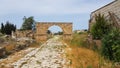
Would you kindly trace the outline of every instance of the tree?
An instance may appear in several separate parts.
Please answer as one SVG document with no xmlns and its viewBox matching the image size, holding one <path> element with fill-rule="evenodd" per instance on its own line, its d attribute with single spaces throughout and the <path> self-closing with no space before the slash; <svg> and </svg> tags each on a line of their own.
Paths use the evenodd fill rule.
<svg viewBox="0 0 120 68">
<path fill-rule="evenodd" d="M 23 30 L 32 30 L 32 26 L 35 21 L 34 22 L 34 17 L 32 16 L 27 18 L 25 17 L 23 18 L 23 22 L 24 21 L 21 28 Z"/>
<path fill-rule="evenodd" d="M 16 29 L 16 25 L 12 24 L 11 24 L 8 20 L 4 26 L 3 22 L 1 25 L 1 32 L 4 34 L 11 35 L 12 31 L 16 32 L 15 31 Z"/>
<path fill-rule="evenodd" d="M 64 33 L 59 31 L 58 34 L 60 35 L 64 35 L 62 34 Z"/>
<path fill-rule="evenodd" d="M 95 16 L 95 21 L 96 21 L 91 30 L 91 33 L 94 39 L 102 39 L 103 36 L 109 33 L 110 29 L 109 25 L 107 20 L 105 20 L 104 15 L 99 14 Z"/>
<path fill-rule="evenodd" d="M 51 31 L 49 30 L 47 30 L 47 34 L 51 34 Z"/>
<path fill-rule="evenodd" d="M 4 25 L 5 24 L 1 23 L 1 33 L 4 34 Z"/>
</svg>

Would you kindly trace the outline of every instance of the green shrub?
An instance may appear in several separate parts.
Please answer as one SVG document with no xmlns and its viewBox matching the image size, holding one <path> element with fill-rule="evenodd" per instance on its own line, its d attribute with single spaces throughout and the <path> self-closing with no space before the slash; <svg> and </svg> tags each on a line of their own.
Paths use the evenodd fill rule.
<svg viewBox="0 0 120 68">
<path fill-rule="evenodd" d="M 95 21 L 96 21 L 95 24 L 93 24 L 91 31 L 91 33 L 94 39 L 102 39 L 105 34 L 109 34 L 108 33 L 110 30 L 109 25 L 107 20 L 105 20 L 104 15 L 98 14 L 97 16 L 96 14 Z"/>
<path fill-rule="evenodd" d="M 111 60 L 119 62 L 120 60 L 120 30 L 118 29 L 113 29 L 111 32 L 102 39 L 102 49 L 101 54 L 107 58 Z"/>
<path fill-rule="evenodd" d="M 86 38 L 88 34 L 89 33 L 84 32 L 80 34 L 76 33 L 73 34 L 73 38 L 70 42 L 70 43 L 72 46 L 83 47 L 88 47 L 86 42 Z"/>
</svg>

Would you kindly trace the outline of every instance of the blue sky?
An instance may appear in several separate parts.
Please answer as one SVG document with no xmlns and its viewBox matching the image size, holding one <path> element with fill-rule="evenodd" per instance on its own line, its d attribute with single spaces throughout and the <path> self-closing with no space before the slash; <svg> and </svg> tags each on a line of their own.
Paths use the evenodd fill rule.
<svg viewBox="0 0 120 68">
<path fill-rule="evenodd" d="M 23 18 L 24 16 L 28 17 L 30 16 L 34 16 L 35 21 L 40 22 L 73 22 L 73 30 L 86 29 L 88 28 L 88 21 L 90 18 L 90 13 L 99 8 L 115 0 L 0 0 L 0 23 L 5 23 L 6 21 L 10 21 L 12 23 L 17 25 L 17 28 L 20 28 L 23 22 Z"/>
</svg>

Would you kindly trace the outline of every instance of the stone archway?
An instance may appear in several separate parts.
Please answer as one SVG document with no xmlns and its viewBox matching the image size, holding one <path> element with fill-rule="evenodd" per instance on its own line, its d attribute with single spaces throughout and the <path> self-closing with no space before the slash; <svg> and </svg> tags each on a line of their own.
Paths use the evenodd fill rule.
<svg viewBox="0 0 120 68">
<path fill-rule="evenodd" d="M 63 39 L 66 39 L 67 40 L 72 38 L 72 23 L 64 22 L 38 22 L 36 25 L 36 40 L 37 42 L 42 41 L 46 41 L 47 39 L 47 35 L 46 30 L 47 32 L 48 28 L 54 25 L 56 25 L 60 27 L 62 28 L 60 29 L 62 29 L 64 34 L 63 35 Z"/>
</svg>

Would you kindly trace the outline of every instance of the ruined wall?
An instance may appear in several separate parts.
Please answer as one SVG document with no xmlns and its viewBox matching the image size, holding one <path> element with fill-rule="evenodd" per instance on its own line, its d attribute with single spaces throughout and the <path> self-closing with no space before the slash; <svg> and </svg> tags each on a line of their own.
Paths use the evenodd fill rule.
<svg viewBox="0 0 120 68">
<path fill-rule="evenodd" d="M 94 22 L 95 24 L 95 14 L 100 14 L 98 13 L 103 14 L 104 14 L 104 15 L 106 19 L 109 18 L 109 13 L 107 12 L 112 12 L 116 14 L 114 15 L 118 15 L 116 16 L 120 18 L 120 0 L 116 0 L 102 7 L 91 13 L 89 25 L 89 30 L 90 30 L 93 24 Z"/>
<path fill-rule="evenodd" d="M 33 31 L 31 30 L 25 30 L 23 31 L 17 30 L 14 35 L 16 35 L 17 38 L 24 37 L 30 37 L 34 34 L 30 33 Z"/>
<path fill-rule="evenodd" d="M 60 27 L 61 27 L 61 28 L 63 31 L 63 37 L 64 35 L 63 39 L 71 39 L 72 33 L 72 23 L 64 22 L 38 22 L 36 25 L 36 40 L 38 41 L 42 41 L 47 40 L 47 31 L 49 27 L 56 25 Z"/>
</svg>

